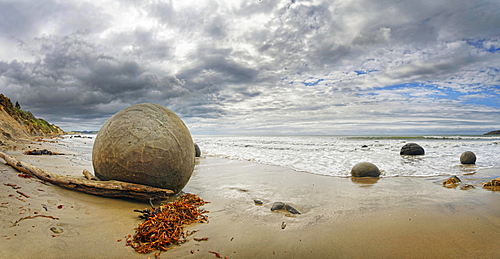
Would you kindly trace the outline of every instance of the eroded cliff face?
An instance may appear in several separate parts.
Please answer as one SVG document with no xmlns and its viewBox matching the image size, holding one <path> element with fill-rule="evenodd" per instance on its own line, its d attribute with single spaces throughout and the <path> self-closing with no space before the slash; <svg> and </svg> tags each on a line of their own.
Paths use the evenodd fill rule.
<svg viewBox="0 0 500 259">
<path fill-rule="evenodd" d="M 21 110 L 20 108 L 13 105 L 10 99 L 2 94 L 0 94 L 0 140 L 10 140 L 23 139 L 35 136 L 44 136 L 64 134 L 64 131 L 57 126 L 50 124 L 44 120 L 36 118 L 29 112 Z"/>
</svg>

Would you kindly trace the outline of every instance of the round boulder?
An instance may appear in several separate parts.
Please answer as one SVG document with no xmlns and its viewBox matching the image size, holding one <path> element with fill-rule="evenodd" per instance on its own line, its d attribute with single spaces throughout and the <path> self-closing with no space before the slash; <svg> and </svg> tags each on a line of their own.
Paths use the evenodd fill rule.
<svg viewBox="0 0 500 259">
<path fill-rule="evenodd" d="M 401 148 L 400 155 L 424 155 L 425 153 L 424 149 L 419 145 L 415 143 L 407 143 Z"/>
<path fill-rule="evenodd" d="M 380 175 L 380 171 L 377 166 L 371 163 L 367 162 L 360 162 L 355 165 L 351 170 L 351 175 L 354 177 L 379 177 Z"/>
<path fill-rule="evenodd" d="M 195 143 L 194 142 L 195 153 L 195 157 L 201 157 L 201 150 L 197 144 Z"/>
<path fill-rule="evenodd" d="M 465 151 L 467 152 L 462 153 L 460 157 L 460 160 L 461 164 L 475 164 L 476 160 L 476 156 L 473 152 L 469 151 Z"/>
<path fill-rule="evenodd" d="M 160 105 L 149 103 L 143 103 L 130 106 L 118 112 L 105 122 L 96 137 L 92 152 L 92 159 L 95 175 L 103 180 L 116 180 L 147 185 L 155 187 L 169 189 L 177 193 L 186 185 L 190 178 L 194 169 L 195 159 L 195 152 L 192 138 L 190 132 L 183 122 L 174 112 Z"/>
</svg>

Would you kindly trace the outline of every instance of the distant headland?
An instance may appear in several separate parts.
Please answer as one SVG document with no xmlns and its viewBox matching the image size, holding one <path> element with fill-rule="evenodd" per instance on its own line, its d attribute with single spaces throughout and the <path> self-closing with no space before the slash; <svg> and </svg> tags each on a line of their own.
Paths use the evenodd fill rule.
<svg viewBox="0 0 500 259">
<path fill-rule="evenodd" d="M 76 130 L 72 131 L 66 131 L 65 134 L 73 135 L 80 134 L 97 134 L 98 132 L 99 131 L 95 131 L 81 130 Z"/>
<path fill-rule="evenodd" d="M 493 131 L 483 134 L 484 135 L 500 135 L 500 130 L 497 130 Z"/>
</svg>

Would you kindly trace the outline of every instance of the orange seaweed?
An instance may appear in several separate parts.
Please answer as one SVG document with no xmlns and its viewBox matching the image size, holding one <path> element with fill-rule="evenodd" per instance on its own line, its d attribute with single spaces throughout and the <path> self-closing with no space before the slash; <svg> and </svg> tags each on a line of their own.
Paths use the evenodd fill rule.
<svg viewBox="0 0 500 259">
<path fill-rule="evenodd" d="M 208 217 L 202 214 L 209 212 L 198 208 L 207 203 L 197 196 L 192 194 L 185 194 L 176 201 L 162 206 L 157 209 L 151 209 L 144 211 L 139 211 L 144 213 L 145 222 L 141 223 L 136 229 L 136 234 L 132 237 L 128 237 L 127 243 L 139 253 L 148 253 L 157 250 L 164 251 L 168 250 L 170 245 L 175 245 L 184 243 L 188 240 L 185 238 L 195 232 L 184 232 L 184 226 L 197 222 L 200 223 L 208 222 Z"/>
</svg>

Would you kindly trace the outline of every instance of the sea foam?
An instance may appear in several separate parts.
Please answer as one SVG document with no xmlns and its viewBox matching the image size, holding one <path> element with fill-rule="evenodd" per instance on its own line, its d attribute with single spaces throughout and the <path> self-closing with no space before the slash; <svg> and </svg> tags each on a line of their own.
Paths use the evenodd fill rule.
<svg viewBox="0 0 500 259">
<path fill-rule="evenodd" d="M 495 167 L 500 166 L 500 137 L 464 136 L 321 136 L 194 136 L 194 140 L 200 147 L 205 156 L 214 156 L 232 159 L 253 161 L 264 164 L 288 167 L 298 171 L 302 171 L 315 174 L 345 177 L 350 175 L 350 170 L 356 163 L 365 161 L 373 163 L 379 167 L 383 177 L 406 176 L 423 177 L 441 175 L 460 175 L 480 168 Z M 426 154 L 422 156 L 400 156 L 399 152 L 402 146 L 410 142 L 416 142 L 425 149 Z M 460 154 L 466 151 L 473 151 L 478 158 L 477 164 L 472 166 L 461 166 L 459 160 Z"/>
<path fill-rule="evenodd" d="M 423 177 L 442 175 L 460 175 L 472 172 L 480 168 L 500 167 L 500 137 L 496 136 L 206 136 L 194 135 L 193 140 L 202 149 L 202 156 L 220 157 L 237 160 L 245 160 L 270 165 L 283 166 L 299 171 L 328 176 L 346 177 L 350 175 L 351 168 L 358 162 L 372 162 L 382 171 L 382 177 L 393 177 L 400 176 Z M 75 157 L 84 161 L 91 162 L 92 145 L 96 135 L 82 135 L 78 137 L 67 135 L 56 144 L 79 155 Z M 425 150 L 425 156 L 403 156 L 399 155 L 401 147 L 410 142 L 414 142 L 422 146 Z M 477 155 L 476 165 L 460 165 L 459 156 L 466 151 L 472 151 Z"/>
</svg>

